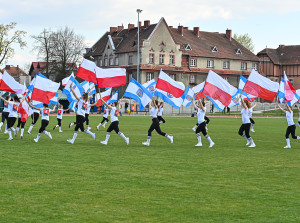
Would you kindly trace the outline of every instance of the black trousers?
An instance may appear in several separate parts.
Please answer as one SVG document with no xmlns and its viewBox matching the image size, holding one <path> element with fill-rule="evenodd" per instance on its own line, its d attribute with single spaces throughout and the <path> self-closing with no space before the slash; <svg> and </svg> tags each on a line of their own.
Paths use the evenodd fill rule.
<svg viewBox="0 0 300 223">
<path fill-rule="evenodd" d="M 23 128 L 24 128 L 24 127 L 26 123 L 26 121 L 24 122 L 22 122 L 20 117 L 19 116 L 18 121 L 17 127 L 20 128 L 20 127 Z"/>
<path fill-rule="evenodd" d="M 107 130 L 107 132 L 110 132 L 114 130 L 117 134 L 119 133 L 119 129 L 118 124 L 119 126 L 119 121 L 115 121 L 111 123 Z"/>
<path fill-rule="evenodd" d="M 207 134 L 207 132 L 205 126 L 206 128 L 206 122 L 205 121 L 201 123 L 200 123 L 197 128 L 196 130 L 196 134 L 200 133 L 201 131 L 204 136 L 208 135 Z"/>
<path fill-rule="evenodd" d="M 294 125 L 290 125 L 292 126 L 288 126 L 288 128 L 287 128 L 285 137 L 288 138 L 289 138 L 290 133 L 291 134 L 293 139 L 297 139 L 297 136 L 295 134 L 296 126 Z"/>
<path fill-rule="evenodd" d="M 62 119 L 57 118 L 59 128 L 60 126 L 61 128 L 61 123 Z"/>
<path fill-rule="evenodd" d="M 157 118 L 159 121 L 160 123 L 160 121 L 164 123 L 166 122 L 163 118 L 162 116 L 157 116 Z"/>
<path fill-rule="evenodd" d="M 104 117 L 103 118 L 101 122 L 101 124 L 105 122 L 105 121 L 108 122 L 109 122 L 109 119 Z"/>
<path fill-rule="evenodd" d="M 39 118 L 39 116 L 40 114 L 36 112 L 34 112 L 31 116 L 32 120 L 32 124 L 35 125 Z"/>
<path fill-rule="evenodd" d="M 204 120 L 205 120 L 207 126 L 209 124 L 210 120 L 207 116 L 204 116 Z M 199 126 L 198 122 L 197 121 L 196 126 Z"/>
<path fill-rule="evenodd" d="M 85 117 L 86 125 L 89 125 L 89 114 L 85 114 Z"/>
<path fill-rule="evenodd" d="M 15 123 L 17 119 L 16 117 L 8 117 L 7 125 L 7 129 L 9 129 L 14 126 Z"/>
<path fill-rule="evenodd" d="M 2 112 L 2 123 L 6 122 L 5 121 L 5 120 L 9 120 L 8 119 L 9 112 Z"/>
<path fill-rule="evenodd" d="M 242 124 L 240 128 L 238 134 L 239 132 L 239 135 L 243 136 L 244 132 L 246 136 L 248 138 L 250 138 L 250 133 L 249 135 L 250 131 L 251 123 L 246 123 L 248 124 Z"/>
<path fill-rule="evenodd" d="M 76 115 L 76 122 L 75 131 L 78 131 L 79 128 L 83 133 L 84 131 L 84 124 L 83 126 L 85 119 L 85 117 L 80 115 Z"/>
<path fill-rule="evenodd" d="M 167 134 L 161 131 L 158 118 L 153 118 L 152 121 L 152 123 L 148 131 L 148 136 L 151 136 L 152 131 L 155 130 L 157 131 L 157 133 L 163 136 L 167 136 L 165 135 Z"/>
<path fill-rule="evenodd" d="M 251 117 L 250 120 L 251 124 L 253 124 L 254 126 L 255 123 L 253 119 Z"/>
<path fill-rule="evenodd" d="M 47 125 L 48 127 L 49 121 L 47 120 L 42 119 L 41 126 L 39 130 L 39 133 L 41 133 L 46 130 Z"/>
</svg>

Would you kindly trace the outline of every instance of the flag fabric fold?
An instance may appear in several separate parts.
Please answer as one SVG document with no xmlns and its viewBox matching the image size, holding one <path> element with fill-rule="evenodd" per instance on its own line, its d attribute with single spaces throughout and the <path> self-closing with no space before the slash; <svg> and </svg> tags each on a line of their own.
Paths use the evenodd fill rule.
<svg viewBox="0 0 300 223">
<path fill-rule="evenodd" d="M 184 93 L 180 96 L 182 97 L 177 98 L 175 97 L 171 94 L 166 92 L 159 89 L 156 89 L 154 95 L 159 97 L 164 101 L 169 104 L 173 107 L 177 109 L 179 109 L 183 102 L 186 96 L 187 92 L 186 90 Z"/>
<path fill-rule="evenodd" d="M 112 89 L 113 88 L 110 88 L 105 91 L 101 93 L 96 93 L 98 94 L 95 95 L 95 100 L 97 101 L 96 106 L 98 107 L 102 106 L 103 103 L 102 102 L 100 99 L 100 94 L 101 94 L 101 98 L 105 101 L 108 101 L 110 98 L 111 93 Z"/>
<path fill-rule="evenodd" d="M 19 109 L 18 111 L 21 115 L 21 120 L 22 122 L 26 122 L 26 121 L 31 114 L 33 114 L 33 111 L 26 101 L 23 101 L 20 105 L 18 109 Z"/>
<path fill-rule="evenodd" d="M 149 103 L 152 99 L 152 93 L 149 92 L 144 86 L 140 84 L 133 78 L 132 78 L 123 96 L 126 97 L 133 99 L 139 103 L 139 110 L 142 111 L 146 105 L 150 104 Z"/>
<path fill-rule="evenodd" d="M 126 69 L 124 68 L 111 68 L 105 69 L 97 67 L 96 68 L 96 72 L 97 84 L 99 88 L 112 87 L 117 87 L 126 85 Z"/>
<path fill-rule="evenodd" d="M 153 79 L 149 81 L 144 83 L 142 86 L 144 87 L 153 95 L 155 91 L 157 81 L 156 83 L 155 79 Z"/>
<path fill-rule="evenodd" d="M 247 78 L 246 78 L 242 76 L 240 76 L 240 80 L 238 90 L 238 94 L 242 94 L 243 99 L 249 100 L 252 101 L 256 99 L 258 97 L 249 94 L 243 91 L 243 89 L 247 81 Z"/>
<path fill-rule="evenodd" d="M 81 64 L 75 76 L 79 77 L 84 80 L 95 83 L 97 82 L 96 79 L 96 71 L 95 73 L 96 67 L 97 67 L 95 63 L 86 59 L 84 59 Z"/>
<path fill-rule="evenodd" d="M 75 78 L 75 77 L 71 75 L 68 82 L 62 92 L 64 94 L 67 96 L 69 102 L 76 100 L 76 99 L 72 92 L 70 88 L 71 84 L 73 83 L 72 87 L 74 91 L 80 99 L 84 92 L 84 90 L 83 88 Z"/>
<path fill-rule="evenodd" d="M 156 89 L 160 91 L 157 92 L 161 92 L 162 91 L 170 94 L 174 97 L 177 98 L 181 98 L 185 90 L 185 85 L 181 82 L 179 82 L 174 80 L 161 70 L 156 84 Z"/>
<path fill-rule="evenodd" d="M 285 73 L 284 72 L 284 77 L 285 93 L 285 99 L 289 105 L 293 105 L 295 103 L 299 101 L 299 96 L 296 92 L 296 91 L 290 82 Z"/>
<path fill-rule="evenodd" d="M 116 91 L 106 103 L 109 104 L 113 103 L 119 100 L 120 99 L 120 95 L 119 91 L 120 90 Z"/>
<path fill-rule="evenodd" d="M 25 88 L 23 84 L 18 83 L 10 74 L 9 75 L 5 69 L 0 83 L 0 90 L 13 93 L 22 94 L 26 91 L 26 86 Z"/>
</svg>

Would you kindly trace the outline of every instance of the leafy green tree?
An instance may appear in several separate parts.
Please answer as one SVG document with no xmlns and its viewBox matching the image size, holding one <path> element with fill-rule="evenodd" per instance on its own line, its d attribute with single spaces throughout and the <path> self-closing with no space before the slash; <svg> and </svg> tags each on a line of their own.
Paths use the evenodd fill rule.
<svg viewBox="0 0 300 223">
<path fill-rule="evenodd" d="M 252 39 L 249 35 L 250 34 L 243 34 L 239 35 L 235 33 L 233 38 L 242 45 L 253 53 L 254 53 L 254 45 Z"/>
</svg>

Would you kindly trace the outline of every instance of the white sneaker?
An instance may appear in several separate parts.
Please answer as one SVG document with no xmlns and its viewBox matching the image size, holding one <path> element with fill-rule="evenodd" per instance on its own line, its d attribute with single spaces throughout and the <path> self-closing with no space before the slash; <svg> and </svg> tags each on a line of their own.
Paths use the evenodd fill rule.
<svg viewBox="0 0 300 223">
<path fill-rule="evenodd" d="M 196 129 L 194 126 L 192 129 L 195 133 Z"/>
<path fill-rule="evenodd" d="M 170 142 L 173 143 L 173 136 L 170 136 Z"/>
<path fill-rule="evenodd" d="M 99 126 L 96 127 L 97 131 L 99 131 Z M 100 124 L 100 126 L 101 126 L 101 125 Z"/>
<path fill-rule="evenodd" d="M 252 143 L 249 147 L 251 148 L 256 147 L 255 143 Z"/>
<path fill-rule="evenodd" d="M 291 148 L 291 146 L 287 145 L 283 148 Z"/>
<path fill-rule="evenodd" d="M 104 141 L 99 142 L 104 145 L 107 145 L 107 143 L 108 142 Z"/>
<path fill-rule="evenodd" d="M 9 138 L 7 139 L 9 140 L 13 140 L 13 138 L 11 137 Z"/>
<path fill-rule="evenodd" d="M 213 142 L 211 143 L 210 144 L 209 148 L 211 148 L 216 144 Z"/>
<path fill-rule="evenodd" d="M 246 146 L 248 146 L 250 144 L 250 140 L 247 140 Z"/>
<path fill-rule="evenodd" d="M 195 147 L 201 147 L 202 145 L 202 143 L 200 142 L 196 144 Z"/>
<path fill-rule="evenodd" d="M 71 143 L 69 144 L 74 144 L 74 141 L 70 139 L 67 140 L 67 142 Z"/>
<path fill-rule="evenodd" d="M 105 125 L 101 126 L 104 128 L 105 128 Z"/>
<path fill-rule="evenodd" d="M 251 129 L 251 132 L 255 132 L 254 129 Z"/>
<path fill-rule="evenodd" d="M 48 135 L 51 140 L 52 138 L 52 136 L 50 132 L 49 131 L 49 135 Z"/>
<path fill-rule="evenodd" d="M 30 134 L 32 133 L 28 131 L 27 133 Z"/>
<path fill-rule="evenodd" d="M 37 144 L 38 140 L 36 137 L 34 140 Z"/>
<path fill-rule="evenodd" d="M 88 130 L 91 130 L 93 128 L 89 127 L 88 126 Z"/>
<path fill-rule="evenodd" d="M 142 144 L 146 146 L 149 146 L 151 144 L 147 142 L 143 142 Z"/>
<path fill-rule="evenodd" d="M 128 136 L 125 140 L 126 144 L 129 145 L 129 139 Z"/>
<path fill-rule="evenodd" d="M 92 136 L 95 141 L 96 139 L 96 134 L 94 132 Z"/>
<path fill-rule="evenodd" d="M 60 133 L 64 131 L 63 130 L 59 130 Z"/>
</svg>

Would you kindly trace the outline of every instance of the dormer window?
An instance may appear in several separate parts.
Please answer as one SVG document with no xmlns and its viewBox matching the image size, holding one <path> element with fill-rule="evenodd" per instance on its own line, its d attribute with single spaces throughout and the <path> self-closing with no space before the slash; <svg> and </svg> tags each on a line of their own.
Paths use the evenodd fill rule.
<svg viewBox="0 0 300 223">
<path fill-rule="evenodd" d="M 165 47 L 167 45 L 162 41 L 160 45 L 161 46 Z"/>
<path fill-rule="evenodd" d="M 191 46 L 188 44 L 185 46 L 185 50 L 192 50 Z"/>
<path fill-rule="evenodd" d="M 241 50 L 240 49 L 236 49 L 235 52 L 237 54 L 242 54 Z"/>
<path fill-rule="evenodd" d="M 216 46 L 212 47 L 212 52 L 218 52 L 218 50 Z"/>
</svg>

